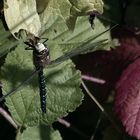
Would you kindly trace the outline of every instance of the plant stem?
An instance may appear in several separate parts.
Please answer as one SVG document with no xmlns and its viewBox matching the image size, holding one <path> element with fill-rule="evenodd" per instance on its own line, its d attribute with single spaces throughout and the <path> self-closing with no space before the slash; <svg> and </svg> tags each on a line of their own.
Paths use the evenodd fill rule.
<svg viewBox="0 0 140 140">
<path fill-rule="evenodd" d="M 83 81 L 82 80 L 82 85 L 86 92 L 89 96 L 95 103 L 99 108 L 102 112 L 104 112 L 104 108 L 103 107 L 96 99 L 89 90 Z"/>
<path fill-rule="evenodd" d="M 96 134 L 101 121 L 102 117 L 101 114 L 98 120 L 93 133 L 90 139 L 90 140 L 94 140 Z M 102 113 L 102 112 L 101 111 L 101 113 Z"/>
<path fill-rule="evenodd" d="M 0 113 L 12 126 L 16 129 L 18 129 L 18 126 L 17 125 L 9 114 L 1 107 L 0 108 Z"/>
<path fill-rule="evenodd" d="M 102 79 L 93 77 L 86 75 L 82 75 L 82 79 L 93 82 L 100 84 L 104 84 L 106 81 Z"/>
<path fill-rule="evenodd" d="M 81 131 L 74 126 L 69 122 L 64 119 L 60 118 L 58 120 L 59 123 L 70 129 L 74 132 L 76 133 L 83 138 L 87 140 L 89 140 L 89 137 Z"/>
<path fill-rule="evenodd" d="M 98 107 L 104 114 L 108 119 L 109 121 L 110 119 L 110 121 L 116 130 L 120 133 L 121 133 L 120 129 L 116 123 L 115 122 L 106 111 L 103 107 L 92 94 L 87 87 L 83 81 L 82 80 L 82 85 L 88 95 L 94 102 Z"/>
</svg>

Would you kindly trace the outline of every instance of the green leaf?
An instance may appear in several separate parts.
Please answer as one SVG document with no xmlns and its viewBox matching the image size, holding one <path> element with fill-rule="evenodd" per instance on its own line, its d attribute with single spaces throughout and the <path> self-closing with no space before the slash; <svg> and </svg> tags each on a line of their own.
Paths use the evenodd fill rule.
<svg viewBox="0 0 140 140">
<path fill-rule="evenodd" d="M 40 126 L 30 127 L 29 127 L 23 131 L 23 133 L 18 132 L 17 137 L 16 139 L 19 140 L 17 139 L 24 140 L 62 140 L 61 136 L 59 132 L 60 131 L 54 130 L 53 129 L 53 128 L 48 126 L 42 125 L 38 125 Z"/>
<path fill-rule="evenodd" d="M 108 39 L 108 42 L 111 40 L 110 33 L 109 31 L 105 33 L 100 36 L 97 36 L 108 29 L 110 28 L 105 26 L 104 25 L 99 19 L 95 18 L 94 22 L 95 24 L 94 29 L 93 31 L 89 23 L 87 17 L 82 17 L 78 19 L 74 30 L 73 32 L 70 32 L 64 22 L 64 21 L 59 18 L 60 17 L 54 16 L 56 17 L 51 18 L 44 28 L 47 29 L 42 35 L 42 37 L 46 37 L 49 38 L 49 42 L 53 42 L 55 44 L 59 45 L 64 52 L 68 52 L 73 49 L 78 47 L 82 47 L 86 45 L 90 45 L 95 42 Z M 111 46 L 109 43 L 108 44 L 108 45 L 101 47 L 103 48 L 93 47 L 94 52 L 96 50 L 102 49 L 109 50 Z"/>
<path fill-rule="evenodd" d="M 6 54 L 11 50 L 9 49 L 14 49 L 12 48 L 16 47 L 17 44 L 19 44 L 19 42 L 11 37 L 11 33 L 9 31 L 5 30 L 2 20 L 0 20 L 0 58 L 1 62 L 0 60 L 0 66 L 4 61 L 4 57 L 6 57 Z"/>
<path fill-rule="evenodd" d="M 83 0 L 46 0 L 42 1 L 36 0 L 38 1 L 32 0 L 26 0 L 22 1 L 16 0 L 13 1 L 9 0 L 4 0 L 4 13 L 6 22 L 12 34 L 13 34 L 16 38 L 15 33 L 21 31 L 19 30 L 23 29 L 37 36 L 38 36 L 41 29 L 49 22 L 50 18 L 54 18 L 55 16 L 59 16 L 66 23 L 69 29 L 73 30 L 75 26 L 76 22 L 78 16 L 88 15 L 91 12 L 95 11 L 101 14 L 103 11 L 103 4 L 102 0 L 89 0 L 91 1 Z M 37 14 L 40 13 L 39 15 Z"/>
<path fill-rule="evenodd" d="M 74 111 L 81 103 L 82 98 L 83 100 L 83 95 L 79 87 L 81 82 L 80 75 L 79 71 L 76 71 L 73 63 L 69 60 L 61 64 L 56 67 L 49 67 L 45 69 L 46 80 L 47 90 L 48 91 L 47 96 L 47 111 L 46 115 L 42 115 L 40 107 L 40 102 L 38 86 L 38 80 L 36 76 L 27 86 L 22 88 L 13 95 L 9 96 L 6 100 L 6 103 L 13 118 L 18 125 L 23 126 L 36 126 L 40 121 L 44 121 L 48 124 L 51 124 L 59 118 L 65 116 L 70 112 Z M 104 26 L 99 20 L 95 20 L 96 25 L 95 26 L 95 30 L 91 29 L 86 17 L 80 18 L 77 23 L 74 32 L 70 32 L 62 19 L 57 16 L 53 16 L 55 17 L 51 17 L 45 29 L 47 29 L 43 36 L 49 38 L 48 44 L 50 51 L 51 60 L 54 60 L 59 57 L 63 55 L 63 53 L 67 52 L 80 46 L 84 46 L 86 42 L 86 46 L 91 45 L 96 41 L 105 39 L 110 37 L 110 33 L 107 33 L 98 38 L 95 37 L 107 29 Z M 23 46 L 19 46 L 15 51 L 10 53 L 7 58 L 5 64 L 1 70 L 1 80 L 4 86 L 5 93 L 9 91 L 15 87 L 23 81 L 30 76 L 34 68 L 32 61 L 32 55 L 30 51 L 24 51 Z M 102 48 L 96 46 L 93 50 L 103 49 L 104 47 L 102 44 Z M 110 46 L 105 46 L 105 49 L 109 49 Z"/>
<path fill-rule="evenodd" d="M 19 30 L 23 29 L 26 30 L 31 33 L 35 35 L 39 35 L 38 34 L 41 28 L 41 24 L 38 13 L 37 14 L 36 5 L 36 1 L 34 0 L 26 0 L 22 1 L 16 0 L 13 1 L 9 0 L 4 0 L 4 14 L 6 22 L 12 34 L 15 36 L 14 33 L 19 32 Z"/>
<path fill-rule="evenodd" d="M 40 15 L 46 8 L 47 7 L 50 0 L 36 0 L 37 10 L 37 11 Z"/>
<path fill-rule="evenodd" d="M 80 106 L 83 95 L 80 88 L 79 87 L 81 82 L 80 75 L 79 71 L 76 71 L 72 62 L 70 60 L 63 63 L 56 67 L 50 68 L 45 69 L 47 92 L 47 113 L 43 116 L 40 107 L 40 100 L 38 86 L 38 82 L 37 77 L 26 86 L 21 89 L 14 94 L 10 96 L 6 99 L 6 103 L 13 118 L 18 125 L 23 126 L 21 125 L 28 126 L 33 126 L 38 124 L 41 120 L 46 122 L 48 124 L 52 123 L 58 119 L 56 118 L 59 118 L 65 116 L 70 112 L 74 111 L 79 104 Z M 7 58 L 5 64 L 2 68 L 1 73 L 1 79 L 4 86 L 4 91 L 7 92 L 9 91 L 24 80 L 24 79 L 28 78 L 30 74 L 33 70 L 32 58 L 31 53 L 23 49 L 23 47 L 19 46 L 15 51 L 10 53 Z M 51 58 L 57 57 L 61 55 L 62 53 L 60 49 L 57 46 L 53 47 L 50 46 Z"/>
<path fill-rule="evenodd" d="M 76 22 L 78 16 L 82 16 L 87 15 L 91 12 L 95 11 L 101 14 L 103 13 L 103 4 L 102 0 L 88 0 L 90 1 L 84 0 L 49 0 L 47 3 L 47 5 L 45 0 L 42 4 L 38 2 L 39 4 L 37 5 L 42 5 L 43 8 L 45 6 L 43 5 L 45 2 L 46 6 L 46 7 L 44 10 L 40 15 L 41 19 L 42 22 L 41 22 L 43 26 L 46 24 L 47 24 L 48 20 L 50 17 L 54 17 L 54 15 L 57 15 L 61 17 L 66 23 L 69 29 L 73 30 L 75 26 Z"/>
</svg>

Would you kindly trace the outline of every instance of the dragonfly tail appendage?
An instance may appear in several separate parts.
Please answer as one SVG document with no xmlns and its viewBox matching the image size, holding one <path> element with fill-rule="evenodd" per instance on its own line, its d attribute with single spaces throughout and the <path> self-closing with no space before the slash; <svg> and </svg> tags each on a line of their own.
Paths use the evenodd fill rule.
<svg viewBox="0 0 140 140">
<path fill-rule="evenodd" d="M 46 113 L 46 86 L 45 77 L 43 71 L 43 69 L 41 69 L 38 73 L 39 82 L 40 94 L 40 98 L 41 108 L 43 113 Z"/>
</svg>

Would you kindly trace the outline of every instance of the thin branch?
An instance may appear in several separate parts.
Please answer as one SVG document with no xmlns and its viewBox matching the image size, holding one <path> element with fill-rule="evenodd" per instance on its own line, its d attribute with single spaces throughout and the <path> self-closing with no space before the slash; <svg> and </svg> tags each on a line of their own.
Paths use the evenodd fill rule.
<svg viewBox="0 0 140 140">
<path fill-rule="evenodd" d="M 88 89 L 84 82 L 82 80 L 82 85 L 86 92 L 95 103 L 99 108 L 102 112 L 104 112 L 104 108 L 103 107 L 96 99 Z"/>
<path fill-rule="evenodd" d="M 103 107 L 96 99 L 89 90 L 83 81 L 82 80 L 82 85 L 88 95 L 94 102 L 98 107 L 104 114 L 112 124 L 116 130 L 120 133 L 121 133 L 120 129 L 116 123 L 115 122 L 106 111 Z"/>
<path fill-rule="evenodd" d="M 71 124 L 67 121 L 63 119 L 59 118 L 58 121 L 60 123 L 66 127 L 68 128 L 71 127 Z"/>
<path fill-rule="evenodd" d="M 82 75 L 82 79 L 93 82 L 100 84 L 105 84 L 107 82 L 105 80 L 98 78 L 93 77 L 86 75 Z"/>
<path fill-rule="evenodd" d="M 74 126 L 70 123 L 64 119 L 60 118 L 59 117 L 58 122 L 67 128 L 71 129 L 72 131 L 76 133 L 83 138 L 89 140 L 89 137 L 81 131 Z"/>
<path fill-rule="evenodd" d="M 101 114 L 97 122 L 96 126 L 92 135 L 90 139 L 90 140 L 94 140 L 96 134 L 99 126 L 102 118 L 102 114 Z M 102 113 L 102 112 L 101 111 L 101 113 Z"/>
<path fill-rule="evenodd" d="M 17 125 L 12 118 L 4 109 L 0 107 L 0 113 L 12 126 L 16 129 L 18 129 L 18 126 Z"/>
</svg>

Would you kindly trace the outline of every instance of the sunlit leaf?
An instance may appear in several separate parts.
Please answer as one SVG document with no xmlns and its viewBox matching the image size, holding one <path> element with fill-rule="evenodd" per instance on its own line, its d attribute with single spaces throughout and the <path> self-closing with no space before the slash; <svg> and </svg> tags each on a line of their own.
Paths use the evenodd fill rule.
<svg viewBox="0 0 140 140">
<path fill-rule="evenodd" d="M 63 19 L 66 23 L 68 27 L 68 28 L 73 30 L 75 26 L 76 22 L 78 16 L 88 15 L 91 12 L 95 11 L 101 14 L 103 13 L 103 4 L 102 0 L 69 0 L 51 0 L 47 1 L 47 0 L 42 3 L 42 4 L 38 1 L 39 4 L 37 5 L 44 7 L 44 2 L 46 6 L 46 7 L 42 13 L 40 14 L 41 20 L 43 22 L 41 22 L 43 26 L 49 22 L 49 18 L 52 17 L 52 18 L 56 15 L 57 15 Z"/>
<path fill-rule="evenodd" d="M 36 78 L 27 85 L 29 86 L 24 87 L 15 93 L 14 95 L 10 96 L 6 99 L 6 103 L 9 109 L 9 110 L 17 124 L 27 126 L 25 125 L 30 126 L 37 125 L 39 121 L 43 119 L 48 124 L 53 122 L 57 120 L 57 118 L 64 116 L 68 114 L 68 112 L 72 112 L 78 106 L 79 106 L 83 97 L 82 93 L 79 87 L 80 85 L 81 80 L 80 79 L 80 75 L 79 71 L 76 71 L 71 61 L 67 61 L 62 64 L 56 67 L 52 68 L 48 68 L 45 70 L 47 91 L 47 112 L 46 114 L 42 116 L 42 113 L 40 107 L 40 103 L 38 85 L 38 81 Z M 1 76 L 2 83 L 4 84 L 4 91 L 8 91 L 13 88 L 18 84 L 22 82 L 24 79 L 28 78 L 30 74 L 33 70 L 32 58 L 31 53 L 26 51 L 20 46 L 13 52 L 9 54 L 6 60 L 6 62 L 2 69 Z M 52 57 L 60 56 L 62 53 L 60 49 L 56 47 L 52 48 L 51 49 L 51 53 L 53 53 Z"/>
<path fill-rule="evenodd" d="M 38 35 L 39 32 L 41 28 L 41 25 L 39 17 L 37 13 L 36 6 L 36 1 L 34 0 L 23 0 L 25 1 L 19 0 L 4 0 L 4 14 L 6 22 L 12 34 L 14 35 L 14 33 L 19 32 L 20 29 L 28 30 L 27 31 L 32 33 L 33 34 Z"/>
<path fill-rule="evenodd" d="M 44 139 L 49 140 L 62 140 L 61 136 L 59 132 L 59 131 L 56 130 L 56 131 L 51 128 L 51 127 L 43 125 L 38 125 L 40 126 L 33 127 L 29 127 L 22 132 L 24 133 L 18 132 L 17 136 L 18 135 L 19 138 L 20 136 L 20 140 L 26 140 L 30 139 L 35 140 L 40 140 Z"/>
<path fill-rule="evenodd" d="M 47 0 L 43 1 L 27 0 L 21 1 L 15 0 L 11 1 L 9 0 L 5 0 L 4 3 L 4 13 L 6 22 L 12 34 L 14 35 L 14 33 L 19 32 L 19 30 L 23 29 L 37 36 L 39 35 L 39 33 L 46 24 L 48 24 L 49 21 L 52 16 L 53 20 L 56 15 L 65 21 L 65 22 L 69 28 L 73 30 L 75 26 L 76 22 L 78 16 L 88 15 L 91 12 L 95 11 L 101 14 L 103 11 L 103 3 L 101 0 L 95 1 L 97 0 L 89 0 L 91 1 L 83 0 L 68 0 Z M 38 12 L 41 14 L 38 15 Z M 37 10 L 40 10 L 38 11 L 37 13 Z M 42 28 L 41 26 L 42 23 Z M 40 15 L 40 19 L 39 17 Z"/>
<path fill-rule="evenodd" d="M 83 46 L 94 43 L 95 41 L 106 40 L 107 38 L 108 42 L 110 41 L 111 40 L 110 33 L 109 31 L 99 36 L 98 35 L 110 28 L 105 26 L 104 26 L 102 22 L 96 18 L 95 17 L 95 22 L 94 31 L 93 28 L 92 30 L 87 18 L 88 17 L 83 17 L 78 19 L 74 31 L 72 32 L 69 31 L 63 20 L 62 21 L 59 17 L 55 16 L 53 20 L 51 17 L 48 23 L 45 27 L 48 30 L 44 31 L 44 32 L 42 36 L 43 37 L 49 38 L 49 42 L 53 42 L 55 44 L 59 45 L 59 47 L 61 47 L 64 52 L 67 52 L 71 50 L 80 46 L 82 47 Z M 108 43 L 109 44 L 101 48 L 95 47 L 94 50 L 102 49 L 109 50 L 111 46 L 110 44 Z"/>
</svg>

